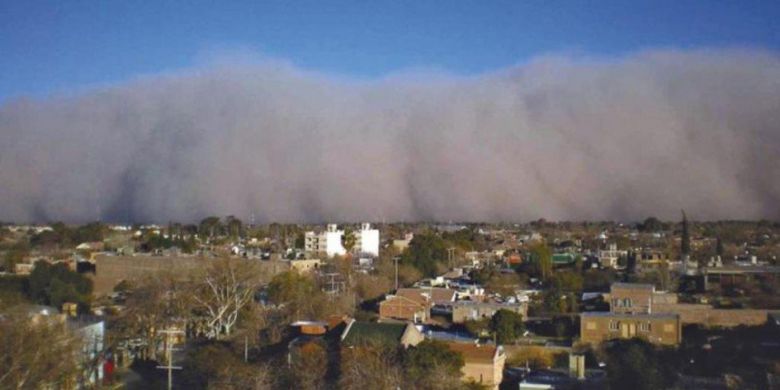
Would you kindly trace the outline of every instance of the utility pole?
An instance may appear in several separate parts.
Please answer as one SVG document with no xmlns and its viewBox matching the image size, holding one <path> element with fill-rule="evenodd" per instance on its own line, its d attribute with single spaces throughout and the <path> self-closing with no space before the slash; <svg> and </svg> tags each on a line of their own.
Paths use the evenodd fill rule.
<svg viewBox="0 0 780 390">
<path fill-rule="evenodd" d="M 248 361 L 248 337 L 249 336 L 245 335 L 244 339 L 244 360 L 246 364 Z"/>
<path fill-rule="evenodd" d="M 393 260 L 395 264 L 395 290 L 397 291 L 399 287 L 398 276 L 398 261 L 401 259 L 397 256 L 396 255 L 393 259 Z"/>
<path fill-rule="evenodd" d="M 453 269 L 453 260 L 455 249 L 454 247 L 449 247 L 448 249 L 447 247 L 448 256 L 448 260 L 449 268 L 452 269 Z"/>
<path fill-rule="evenodd" d="M 180 330 L 170 329 L 166 329 L 158 332 L 166 335 L 166 339 L 165 344 L 166 350 L 167 366 L 158 366 L 155 368 L 162 369 L 167 369 L 168 373 L 168 390 L 172 390 L 173 379 L 172 370 L 181 370 L 182 367 L 172 365 L 172 354 L 173 348 L 171 347 L 172 341 L 172 335 L 177 334 L 183 334 L 184 332 Z"/>
</svg>

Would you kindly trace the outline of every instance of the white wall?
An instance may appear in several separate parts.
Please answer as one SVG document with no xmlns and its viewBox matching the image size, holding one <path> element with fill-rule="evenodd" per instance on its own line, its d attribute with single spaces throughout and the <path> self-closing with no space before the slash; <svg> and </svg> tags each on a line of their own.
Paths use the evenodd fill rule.
<svg viewBox="0 0 780 390">
<path fill-rule="evenodd" d="M 359 240 L 360 250 L 361 254 L 366 254 L 374 256 L 379 256 L 379 231 L 376 229 L 367 229 L 359 231 Z"/>
<path fill-rule="evenodd" d="M 343 256 L 346 252 L 346 251 L 342 244 L 342 237 L 344 233 L 343 230 L 336 230 L 334 231 L 328 231 L 325 233 L 326 247 L 326 253 L 328 257 L 331 257 L 337 255 Z"/>
</svg>

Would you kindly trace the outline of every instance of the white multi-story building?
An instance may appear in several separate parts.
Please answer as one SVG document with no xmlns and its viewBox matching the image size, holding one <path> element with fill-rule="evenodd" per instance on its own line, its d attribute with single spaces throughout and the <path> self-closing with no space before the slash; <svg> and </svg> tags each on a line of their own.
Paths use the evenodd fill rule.
<svg viewBox="0 0 780 390">
<path fill-rule="evenodd" d="M 339 231 L 336 224 L 329 224 L 325 233 L 324 231 L 325 239 L 325 251 L 328 257 L 331 257 L 337 255 L 342 256 L 346 254 L 346 251 L 342 244 L 342 240 L 344 233 L 343 229 Z"/>
<path fill-rule="evenodd" d="M 347 254 L 342 244 L 342 238 L 344 231 L 338 229 L 336 224 L 329 224 L 326 231 L 321 233 L 311 232 L 306 232 L 304 237 L 305 239 L 305 251 L 312 253 L 325 253 L 329 257 Z"/>
<path fill-rule="evenodd" d="M 375 229 L 372 229 L 370 223 L 362 223 L 360 231 L 356 232 L 356 245 L 355 249 L 360 255 L 377 257 L 379 254 L 379 230 Z"/>
<path fill-rule="evenodd" d="M 616 268 L 618 265 L 619 258 L 627 255 L 627 251 L 617 249 L 617 244 L 613 243 L 610 243 L 607 249 L 598 251 L 598 255 L 599 261 L 603 267 L 607 267 Z"/>
<path fill-rule="evenodd" d="M 311 253 L 324 253 L 329 257 L 338 255 L 342 256 L 346 254 L 346 250 L 343 245 L 342 240 L 344 234 L 344 230 L 339 230 L 336 224 L 328 224 L 326 231 L 320 233 L 310 232 L 305 232 L 305 251 Z M 372 229 L 370 223 L 363 223 L 360 230 L 352 233 L 355 238 L 355 246 L 352 251 L 363 256 L 378 256 L 379 252 L 379 231 L 376 229 Z"/>
</svg>

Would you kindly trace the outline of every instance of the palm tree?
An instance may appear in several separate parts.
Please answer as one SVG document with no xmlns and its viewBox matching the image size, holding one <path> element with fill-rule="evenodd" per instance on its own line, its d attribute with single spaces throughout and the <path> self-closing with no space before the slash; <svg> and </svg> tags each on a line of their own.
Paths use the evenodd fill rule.
<svg viewBox="0 0 780 390">
<path fill-rule="evenodd" d="M 342 245 L 347 253 L 351 253 L 357 242 L 357 238 L 353 231 L 349 229 L 345 229 L 344 233 L 342 236 Z"/>
</svg>

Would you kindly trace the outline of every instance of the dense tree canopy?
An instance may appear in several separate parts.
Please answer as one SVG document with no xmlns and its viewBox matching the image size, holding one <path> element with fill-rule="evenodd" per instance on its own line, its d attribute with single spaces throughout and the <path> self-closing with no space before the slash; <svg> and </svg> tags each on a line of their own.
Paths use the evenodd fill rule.
<svg viewBox="0 0 780 390">
<path fill-rule="evenodd" d="M 404 365 L 407 376 L 413 381 L 418 382 L 421 386 L 427 377 L 433 372 L 438 371 L 442 371 L 448 375 L 458 378 L 460 377 L 460 370 L 465 363 L 463 358 L 460 354 L 449 349 L 446 344 L 440 341 L 432 340 L 425 340 L 416 346 L 408 349 L 404 356 Z"/>
<path fill-rule="evenodd" d="M 519 314 L 505 309 L 501 309 L 495 313 L 491 320 L 490 327 L 496 337 L 496 342 L 500 344 L 505 344 L 510 343 L 522 335 L 525 329 L 522 316 Z"/>
<path fill-rule="evenodd" d="M 30 244 L 34 247 L 52 247 L 69 248 L 85 242 L 100 242 L 105 238 L 109 230 L 107 226 L 99 222 L 94 222 L 79 226 L 71 227 L 60 222 L 51 225 L 52 230 L 43 231 L 34 235 L 30 239 Z"/>
<path fill-rule="evenodd" d="M 666 228 L 665 224 L 656 217 L 647 217 L 643 222 L 638 224 L 637 227 L 639 231 L 650 233 L 662 231 Z"/>
<path fill-rule="evenodd" d="M 438 270 L 438 265 L 445 262 L 447 258 L 447 247 L 445 241 L 440 237 L 433 233 L 423 233 L 414 236 L 410 243 L 408 248 L 402 256 L 402 261 L 415 267 L 425 276 L 434 276 Z"/>
<path fill-rule="evenodd" d="M 605 352 L 607 359 L 607 372 L 611 389 L 620 389 L 649 390 L 667 388 L 673 380 L 668 369 L 660 364 L 659 354 L 654 346 L 640 339 L 635 338 L 628 340 L 616 340 L 605 346 Z"/>
<path fill-rule="evenodd" d="M 81 306 L 86 305 L 91 299 L 93 284 L 91 280 L 83 275 L 72 271 L 64 263 L 51 264 L 41 261 L 36 263 L 35 267 L 29 278 L 29 295 L 37 303 L 54 306 L 60 308 L 64 302 L 72 302 L 77 303 Z"/>
</svg>

